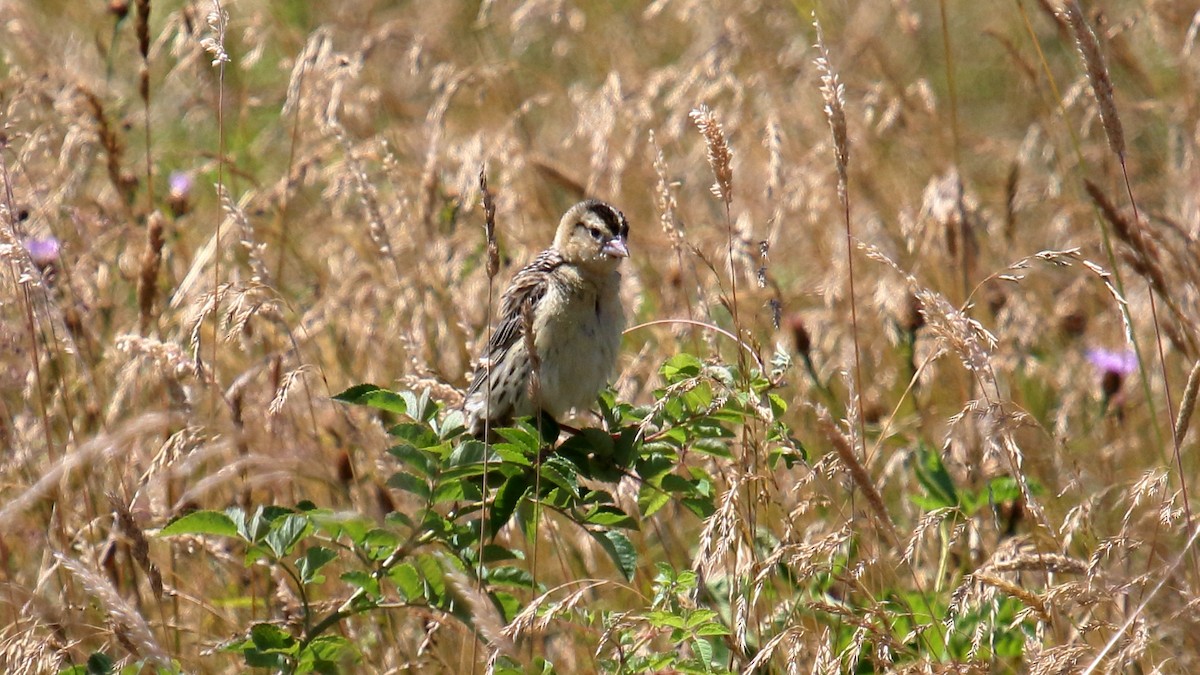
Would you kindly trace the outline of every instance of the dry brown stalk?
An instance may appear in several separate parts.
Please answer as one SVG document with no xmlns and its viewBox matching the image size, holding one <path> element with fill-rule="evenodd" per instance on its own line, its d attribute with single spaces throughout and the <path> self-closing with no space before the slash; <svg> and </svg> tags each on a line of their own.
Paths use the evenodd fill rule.
<svg viewBox="0 0 1200 675">
<path fill-rule="evenodd" d="M 900 539 L 882 498 L 868 472 L 857 456 L 850 441 L 838 427 L 826 409 L 816 405 L 818 423 L 822 432 L 832 445 L 839 458 L 848 471 L 854 483 L 863 493 L 870 507 L 870 511 L 877 526 L 891 543 L 898 544 Z"/>
<path fill-rule="evenodd" d="M 155 564 L 149 559 L 149 546 L 148 541 L 143 531 L 136 522 L 128 506 L 116 494 L 110 493 L 107 496 L 114 511 L 118 531 L 130 540 L 131 554 L 137 564 L 145 573 L 155 597 L 161 599 L 163 595 L 163 584 L 161 575 Z"/>
<path fill-rule="evenodd" d="M 139 331 L 142 335 L 146 334 L 153 317 L 153 309 L 159 272 L 162 260 L 162 251 L 164 243 L 163 232 L 165 224 L 165 218 L 158 210 L 149 215 L 147 225 L 147 238 L 138 275 L 138 283 Z"/>
<path fill-rule="evenodd" d="M 55 553 L 54 557 L 61 566 L 70 572 L 81 584 L 87 593 L 100 602 L 106 612 L 113 634 L 133 655 L 155 661 L 161 664 L 168 664 L 170 660 L 166 653 L 158 644 L 144 618 L 97 572 L 81 561 L 70 557 L 62 553 Z"/>
<path fill-rule="evenodd" d="M 89 111 L 96 126 L 96 132 L 101 145 L 105 151 L 107 172 L 110 183 L 121 197 L 125 205 L 133 201 L 133 192 L 136 186 L 136 178 L 123 172 L 121 166 L 124 153 L 124 146 L 121 140 L 107 119 L 102 102 L 96 94 L 80 85 L 79 90 L 87 103 Z"/>
</svg>

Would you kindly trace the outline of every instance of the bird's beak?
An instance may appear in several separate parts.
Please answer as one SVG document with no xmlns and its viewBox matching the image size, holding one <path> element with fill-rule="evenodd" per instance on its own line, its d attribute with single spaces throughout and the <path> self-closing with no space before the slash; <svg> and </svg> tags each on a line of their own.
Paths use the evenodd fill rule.
<svg viewBox="0 0 1200 675">
<path fill-rule="evenodd" d="M 602 249 L 602 253 L 613 258 L 627 258 L 629 254 L 625 239 L 622 237 L 618 237 L 609 240 L 605 243 Z"/>
</svg>

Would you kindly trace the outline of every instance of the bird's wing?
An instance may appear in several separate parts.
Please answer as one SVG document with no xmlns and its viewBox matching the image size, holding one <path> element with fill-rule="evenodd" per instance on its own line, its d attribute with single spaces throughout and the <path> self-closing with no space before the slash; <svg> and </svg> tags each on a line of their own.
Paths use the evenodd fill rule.
<svg viewBox="0 0 1200 675">
<path fill-rule="evenodd" d="M 484 388 L 488 369 L 486 364 L 491 362 L 493 370 L 503 360 L 505 356 L 523 337 L 524 331 L 522 307 L 529 303 L 535 315 L 539 304 L 545 296 L 549 287 L 551 273 L 564 263 L 563 258 L 556 250 L 548 249 L 516 274 L 501 300 L 500 320 L 488 343 L 484 356 L 478 363 L 467 397 Z"/>
</svg>

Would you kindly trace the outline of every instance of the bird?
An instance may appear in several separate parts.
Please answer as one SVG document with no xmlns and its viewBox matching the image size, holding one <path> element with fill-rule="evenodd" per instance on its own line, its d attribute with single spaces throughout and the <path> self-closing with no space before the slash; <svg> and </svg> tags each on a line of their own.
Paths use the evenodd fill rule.
<svg viewBox="0 0 1200 675">
<path fill-rule="evenodd" d="M 570 207 L 561 218 L 552 245 L 516 274 L 501 299 L 498 323 L 477 361 L 463 407 L 466 430 L 477 438 L 484 438 L 486 429 L 507 425 L 517 418 L 544 412 L 558 421 L 572 409 L 589 409 L 614 370 L 626 319 L 620 297 L 621 261 L 629 256 L 629 225 L 622 211 L 603 201 L 590 199 Z M 528 348 L 534 346 L 533 359 Z"/>
</svg>

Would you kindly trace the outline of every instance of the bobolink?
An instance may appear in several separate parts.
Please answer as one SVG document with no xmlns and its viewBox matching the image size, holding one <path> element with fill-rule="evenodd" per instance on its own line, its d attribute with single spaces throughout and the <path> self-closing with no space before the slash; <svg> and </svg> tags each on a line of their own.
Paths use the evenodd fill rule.
<svg viewBox="0 0 1200 675">
<path fill-rule="evenodd" d="M 613 371 L 625 320 L 619 295 L 621 259 L 628 257 L 628 224 L 622 212 L 599 200 L 586 200 L 569 209 L 560 222 L 552 245 L 516 274 L 501 300 L 500 320 L 476 366 L 464 406 L 467 429 L 480 438 L 487 424 L 493 427 L 507 424 L 515 417 L 528 416 L 543 411 L 557 419 L 573 408 L 589 408 Z M 525 326 L 530 325 L 537 359 L 529 359 Z M 531 387 L 530 377 L 533 366 L 537 366 L 536 386 Z"/>
</svg>

